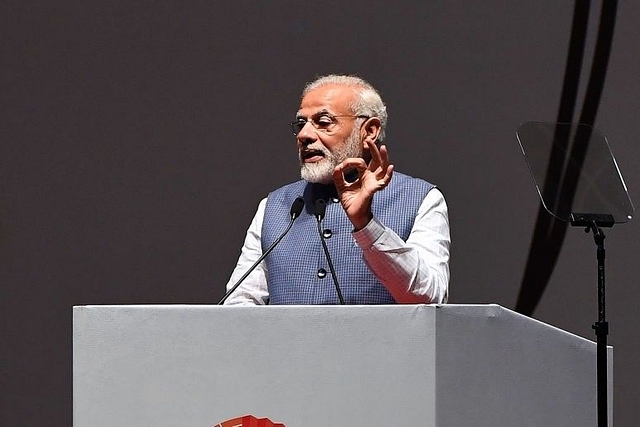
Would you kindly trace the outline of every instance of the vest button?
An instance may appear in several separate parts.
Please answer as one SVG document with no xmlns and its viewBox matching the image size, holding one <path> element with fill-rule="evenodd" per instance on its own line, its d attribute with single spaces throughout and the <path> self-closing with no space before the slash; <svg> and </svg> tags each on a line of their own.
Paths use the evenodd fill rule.
<svg viewBox="0 0 640 427">
<path fill-rule="evenodd" d="M 317 276 L 320 278 L 322 278 L 326 277 L 327 272 L 326 271 L 324 268 L 320 268 L 317 272 Z"/>
<path fill-rule="evenodd" d="M 332 230 L 328 229 L 324 229 L 322 234 L 325 239 L 332 237 Z"/>
</svg>

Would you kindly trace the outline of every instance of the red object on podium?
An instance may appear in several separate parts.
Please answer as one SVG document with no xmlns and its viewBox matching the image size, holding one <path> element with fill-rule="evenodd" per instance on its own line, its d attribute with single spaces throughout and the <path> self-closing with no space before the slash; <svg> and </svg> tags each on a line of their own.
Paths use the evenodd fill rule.
<svg viewBox="0 0 640 427">
<path fill-rule="evenodd" d="M 251 415 L 244 415 L 246 416 L 239 417 L 225 421 L 212 427 L 287 427 L 281 423 L 275 423 L 266 418 L 261 418 L 259 419 Z"/>
</svg>

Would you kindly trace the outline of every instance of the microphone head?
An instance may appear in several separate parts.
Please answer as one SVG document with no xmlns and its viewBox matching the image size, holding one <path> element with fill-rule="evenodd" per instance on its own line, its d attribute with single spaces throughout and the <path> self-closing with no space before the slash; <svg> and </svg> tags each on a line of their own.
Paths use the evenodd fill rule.
<svg viewBox="0 0 640 427">
<path fill-rule="evenodd" d="M 294 219 L 298 217 L 301 213 L 304 206 L 304 201 L 302 197 L 297 197 L 294 201 L 291 207 L 290 214 L 291 218 Z"/>
<path fill-rule="evenodd" d="M 314 214 L 318 220 L 319 221 L 320 221 L 324 218 L 326 210 L 326 201 L 323 199 L 318 199 L 315 201 L 314 210 Z"/>
</svg>

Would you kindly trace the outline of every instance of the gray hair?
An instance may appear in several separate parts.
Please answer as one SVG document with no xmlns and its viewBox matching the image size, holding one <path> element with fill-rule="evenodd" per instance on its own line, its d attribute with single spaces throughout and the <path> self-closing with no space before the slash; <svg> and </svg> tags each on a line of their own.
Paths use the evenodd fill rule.
<svg viewBox="0 0 640 427">
<path fill-rule="evenodd" d="M 373 86 L 363 79 L 359 77 L 351 75 L 343 75 L 331 74 L 322 76 L 311 82 L 306 84 L 302 94 L 302 98 L 311 91 L 326 85 L 336 85 L 352 87 L 356 94 L 356 100 L 349 106 L 354 115 L 365 115 L 369 117 L 377 117 L 381 123 L 380 133 L 378 139 L 382 143 L 385 138 L 385 132 L 388 118 L 386 108 L 382 100 L 380 95 Z"/>
</svg>

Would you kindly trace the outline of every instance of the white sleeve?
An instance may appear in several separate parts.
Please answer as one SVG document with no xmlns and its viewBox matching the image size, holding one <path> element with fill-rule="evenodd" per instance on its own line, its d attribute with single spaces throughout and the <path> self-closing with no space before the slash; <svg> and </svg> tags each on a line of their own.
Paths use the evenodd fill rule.
<svg viewBox="0 0 640 427">
<path fill-rule="evenodd" d="M 383 284 L 398 303 L 445 303 L 448 297 L 450 237 L 447 205 L 441 192 L 434 187 L 426 196 L 419 209 L 411 232 L 406 242 L 390 229 L 386 227 L 375 218 L 363 229 L 353 233 L 356 242 L 363 252 L 363 258 L 372 272 Z"/>
<path fill-rule="evenodd" d="M 258 208 L 247 232 L 241 252 L 235 268 L 226 286 L 227 292 L 240 279 L 262 254 L 261 237 L 261 233 L 267 199 L 265 198 L 259 203 Z M 227 305 L 263 305 L 268 303 L 268 295 L 266 265 L 263 260 L 245 279 L 242 283 L 228 298 L 224 304 Z"/>
</svg>

